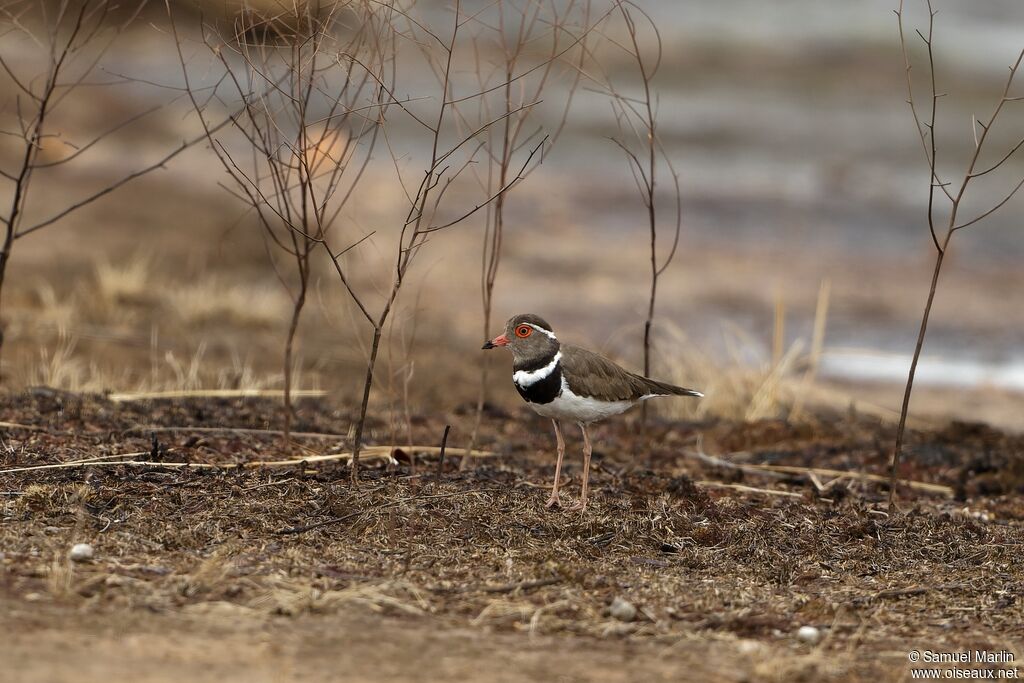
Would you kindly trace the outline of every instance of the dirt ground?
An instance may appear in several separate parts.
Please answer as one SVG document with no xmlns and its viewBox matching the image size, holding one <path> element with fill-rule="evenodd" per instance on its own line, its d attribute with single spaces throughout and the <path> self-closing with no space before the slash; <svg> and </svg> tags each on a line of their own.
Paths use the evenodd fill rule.
<svg viewBox="0 0 1024 683">
<path fill-rule="evenodd" d="M 1021 551 L 1024 546 L 1024 438 L 965 423 L 912 434 L 900 497 L 900 513 L 887 516 L 883 483 L 806 468 L 882 473 L 893 428 L 856 415 L 818 415 L 796 424 L 657 421 L 642 439 L 630 420 L 601 426 L 595 436 L 594 499 L 584 514 L 543 508 L 554 466 L 547 424 L 524 413 L 488 413 L 481 446 L 490 452 L 459 472 L 459 458 L 420 454 L 406 446 L 394 452 L 398 465 L 369 460 L 359 489 L 351 487 L 344 461 L 312 459 L 342 450 L 343 439 L 299 438 L 305 463 L 279 467 L 236 467 L 284 457 L 279 436 L 262 433 L 179 429 L 268 428 L 279 410 L 272 401 L 211 399 L 126 403 L 46 389 L 2 398 L 4 427 L 0 482 L 0 632 L 5 633 L 4 681 L 566 680 L 848 681 L 908 679 L 908 651 L 984 649 L 1024 656 Z M 327 434 L 344 431 L 351 416 L 318 398 L 301 404 L 298 430 Z M 436 447 L 446 416 L 413 418 L 412 441 Z M 125 459 L 151 465 L 95 465 L 8 471 L 91 458 L 104 464 L 130 453 Z M 579 457 L 568 458 L 566 501 L 579 485 Z M 86 562 L 70 562 L 69 548 L 84 541 L 95 551 Z M 389 443 L 387 424 L 373 424 L 370 443 Z M 816 644 L 796 637 L 801 625 L 819 629 Z"/>
</svg>

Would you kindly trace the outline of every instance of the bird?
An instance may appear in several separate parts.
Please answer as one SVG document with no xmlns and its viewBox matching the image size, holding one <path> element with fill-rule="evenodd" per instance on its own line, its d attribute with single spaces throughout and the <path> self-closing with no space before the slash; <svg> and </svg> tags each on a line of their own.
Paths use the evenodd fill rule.
<svg viewBox="0 0 1024 683">
<path fill-rule="evenodd" d="M 701 392 L 655 380 L 630 372 L 602 355 L 574 345 L 562 344 L 556 336 L 551 325 L 538 315 L 528 313 L 516 315 L 507 321 L 503 333 L 483 344 L 483 350 L 504 347 L 511 351 L 513 359 L 513 382 L 519 394 L 536 413 L 552 420 L 556 437 L 557 455 L 554 483 L 546 507 L 561 507 L 559 483 L 565 447 L 560 421 L 574 421 L 582 430 L 584 463 L 580 499 L 570 510 L 584 510 L 588 503 L 589 472 L 592 448 L 587 429 L 591 423 L 622 413 L 644 400 L 662 396 L 704 397 Z"/>
</svg>

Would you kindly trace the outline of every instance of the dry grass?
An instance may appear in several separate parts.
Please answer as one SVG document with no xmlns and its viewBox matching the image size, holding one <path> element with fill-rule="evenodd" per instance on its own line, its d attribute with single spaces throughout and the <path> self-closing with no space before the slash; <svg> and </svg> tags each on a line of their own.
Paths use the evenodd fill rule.
<svg viewBox="0 0 1024 683">
<path fill-rule="evenodd" d="M 40 348 L 38 360 L 29 373 L 29 384 L 39 385 L 77 392 L 95 392 L 104 390 L 103 380 L 99 378 L 95 366 L 91 366 L 76 353 L 77 340 L 60 330 L 56 344 L 51 348 Z"/>
<path fill-rule="evenodd" d="M 278 283 L 242 283 L 218 277 L 209 277 L 173 288 L 164 295 L 168 307 L 183 323 L 200 326 L 213 322 L 220 326 L 259 327 L 281 326 L 286 319 L 291 305 Z"/>
<path fill-rule="evenodd" d="M 135 393 L 212 390 L 264 391 L 281 387 L 281 373 L 276 361 L 289 302 L 276 282 L 258 285 L 219 278 L 204 278 L 192 283 L 170 282 L 153 274 L 153 259 L 142 254 L 114 263 L 104 262 L 95 268 L 94 277 L 84 279 L 73 288 L 74 293 L 63 299 L 48 285 L 36 289 L 35 332 L 42 333 L 41 321 L 55 332 L 39 343 L 38 350 L 15 370 L 15 384 L 40 385 L 73 392 L 100 392 Z M 388 335 L 388 372 L 383 373 L 377 400 L 389 403 L 396 431 L 406 431 L 409 407 L 422 402 L 418 387 L 431 385 L 430 377 L 441 369 L 436 362 L 417 362 L 407 331 L 421 325 L 414 312 L 396 318 L 401 329 Z M 319 296 L 311 309 L 312 327 L 327 327 L 333 337 L 350 333 L 350 323 L 335 300 Z M 248 329 L 269 347 L 260 356 L 241 356 L 232 349 L 225 349 L 219 338 Z M 293 371 L 296 386 L 317 390 L 324 382 L 324 353 L 320 353 L 316 370 L 307 366 L 301 353 L 296 355 Z M 364 361 L 365 349 L 353 344 L 328 348 L 335 361 L 355 366 Z M 701 408 L 702 414 L 732 415 L 725 401 L 739 395 L 733 388 L 715 393 L 718 398 Z M 156 323 L 171 314 L 182 334 L 168 338 L 157 334 Z M 111 344 L 130 339 L 139 351 L 121 348 L 113 356 L 106 352 Z M 148 334 L 142 333 L 147 322 L 153 325 Z M 198 343 L 188 344 L 186 340 L 199 338 Z M 126 337 L 127 328 L 138 331 Z M 696 349 L 688 356 L 700 358 Z M 419 369 L 413 382 L 413 367 Z"/>
<path fill-rule="evenodd" d="M 815 309 L 810 339 L 797 338 L 787 345 L 785 331 L 786 307 L 783 298 L 776 298 L 770 347 L 738 328 L 727 326 L 722 331 L 726 360 L 691 342 L 684 330 L 670 324 L 663 325 L 659 347 L 673 351 L 663 356 L 661 372 L 673 383 L 702 390 L 706 397 L 698 401 L 668 401 L 656 404 L 661 415 L 673 419 L 698 419 L 717 418 L 750 422 L 773 418 L 799 421 L 818 409 L 853 410 L 893 423 L 899 419 L 898 410 L 857 398 L 851 393 L 821 384 L 818 380 L 817 370 L 824 350 L 831 289 L 830 281 L 822 281 Z M 922 420 L 911 418 L 913 425 L 926 424 Z"/>
<path fill-rule="evenodd" d="M 275 282 L 255 289 L 238 282 L 222 287 L 212 278 L 187 286 L 146 272 L 151 262 L 139 256 L 123 260 L 124 266 L 100 268 L 107 275 L 81 279 L 64 298 L 48 285 L 34 289 L 32 310 L 11 323 L 15 336 L 31 329 L 37 340 L 30 353 L 4 359 L 14 386 L 47 386 L 68 391 L 134 393 L 212 390 L 265 391 L 279 388 L 283 380 L 278 357 L 284 329 L 274 317 L 287 309 L 286 298 Z M 672 352 L 655 354 L 662 362 L 654 374 L 679 384 L 703 390 L 707 397 L 699 401 L 665 401 L 653 404 L 661 416 L 674 419 L 718 418 L 749 421 L 775 417 L 797 420 L 817 408 L 850 409 L 888 421 L 896 419 L 896 410 L 819 382 L 815 368 L 823 350 L 829 288 L 822 286 L 811 339 L 797 339 L 784 348 L 778 340 L 771 345 L 731 326 L 722 331 L 724 353 L 693 343 L 684 331 L 668 324 L 661 327 L 657 348 Z M 393 440 L 408 427 L 410 408 L 449 401 L 442 409 L 455 410 L 461 401 L 472 401 L 472 367 L 435 351 L 453 343 L 449 334 L 437 335 L 432 316 L 417 308 L 400 315 L 400 328 L 388 336 L 387 370 L 381 374 L 374 405 L 391 412 Z M 365 361 L 364 340 L 352 334 L 352 321 L 335 298 L 318 295 L 310 309 L 306 337 L 292 367 L 296 387 L 350 394 L 358 369 Z M 497 392 L 496 398 L 518 406 L 513 391 Z M 171 298 L 185 307 L 169 317 L 175 324 L 167 326 Z M 779 321 L 770 339 L 783 339 Z M 913 425 L 928 424 L 912 417 Z"/>
<path fill-rule="evenodd" d="M 163 355 L 163 364 L 152 370 L 150 377 L 136 384 L 134 388 L 122 393 L 139 393 L 212 390 L 227 390 L 256 393 L 280 384 L 280 373 L 266 374 L 257 372 L 249 361 L 232 354 L 227 364 L 207 357 L 207 345 L 203 343 L 188 357 L 181 359 L 171 350 Z M 302 373 L 298 372 L 295 376 L 301 380 Z"/>
<path fill-rule="evenodd" d="M 52 345 L 40 347 L 37 357 L 25 368 L 21 382 L 29 386 L 40 386 L 78 393 L 98 393 L 111 392 L 125 396 L 127 401 L 132 396 L 154 394 L 183 395 L 182 392 L 218 391 L 246 395 L 258 395 L 262 392 L 277 391 L 271 388 L 280 384 L 280 373 L 261 373 L 248 361 L 232 355 L 227 364 L 207 357 L 207 345 L 201 344 L 187 358 L 181 358 L 171 350 L 161 356 L 156 354 L 150 367 L 146 369 L 117 366 L 110 367 L 88 359 L 90 355 L 79 351 L 80 340 L 61 330 Z M 319 394 L 316 376 L 311 376 L 308 390 Z M 298 369 L 294 375 L 301 383 L 307 374 Z"/>
<path fill-rule="evenodd" d="M 724 342 L 730 361 L 725 365 L 707 352 L 691 343 L 683 330 L 673 325 L 666 325 L 661 347 L 674 349 L 664 363 L 670 381 L 679 385 L 699 388 L 706 396 L 699 402 L 673 402 L 664 404 L 663 415 L 679 419 L 701 419 L 713 416 L 734 420 L 751 421 L 789 416 L 799 411 L 811 386 L 822 349 L 828 308 L 828 286 L 823 283 L 819 296 L 814 325 L 814 338 L 808 354 L 804 352 L 805 342 L 799 338 L 786 347 L 785 325 L 786 315 L 785 303 L 781 295 L 776 297 L 770 357 L 763 360 L 752 360 L 751 355 L 757 356 L 760 344 L 749 335 L 734 327 L 723 330 Z M 796 378 L 800 369 L 804 369 L 802 380 Z"/>
<path fill-rule="evenodd" d="M 46 586 L 47 590 L 54 600 L 62 602 L 67 601 L 73 597 L 77 597 L 74 590 L 75 571 L 72 563 L 67 556 L 66 552 L 57 551 L 51 561 L 47 575 Z"/>
<path fill-rule="evenodd" d="M 155 294 L 139 293 L 147 261 L 136 252 L 111 262 L 110 270 L 132 274 L 109 277 L 105 296 L 94 265 L 69 271 L 46 286 L 29 280 L 13 280 L 2 372 L 11 388 L 42 384 L 66 390 L 132 392 L 210 389 L 275 389 L 281 386 L 280 354 L 285 332 L 284 319 L 272 320 L 287 299 L 271 273 L 257 281 L 251 271 L 226 266 L 216 279 L 201 278 L 189 286 L 190 266 L 172 270 L 162 248 L 161 270 L 151 261 L 146 286 Z M 785 347 L 770 341 L 780 336 L 772 330 L 756 336 L 725 326 L 719 344 L 664 326 L 658 345 L 656 375 L 704 390 L 709 397 L 701 401 L 664 401 L 652 404 L 664 417 L 750 419 L 772 416 L 796 419 L 820 406 L 861 412 L 891 421 L 895 404 L 883 387 L 844 387 L 820 381 L 813 368 L 825 334 L 815 331 Z M 390 345 L 373 399 L 376 411 L 391 409 L 395 434 L 405 431 L 407 407 L 454 413 L 456 427 L 462 406 L 475 399 L 476 351 L 479 345 L 467 300 L 430 285 L 439 278 L 424 271 L 422 296 L 403 302 L 401 320 L 387 340 Z M 365 367 L 366 340 L 350 308 L 332 288 L 320 284 L 310 303 L 293 369 L 297 387 L 325 389 L 340 397 L 350 397 Z M 948 392 L 936 389 L 920 394 L 921 411 L 1000 417 L 1000 424 L 1019 423 L 1013 410 L 1020 397 L 985 390 L 957 396 L 954 404 Z M 590 318 L 552 317 L 568 340 L 599 347 Z M 496 370 L 492 400 L 505 409 L 517 409 L 521 403 L 502 371 Z M 202 314 L 176 313 L 167 298 L 182 289 L 189 293 L 184 299 L 213 301 Z M 789 318 L 816 309 L 813 299 L 785 292 Z M 270 305 L 253 301 L 253 282 L 263 283 Z M 636 340 L 622 338 L 614 348 L 628 358 Z M 816 315 L 816 330 L 822 330 L 830 307 Z M 521 281 L 521 266 L 512 260 L 510 278 Z M 611 297 L 600 309 L 619 310 L 621 303 Z M 216 308 L 222 308 L 223 322 L 206 318 Z M 450 259 L 470 256 L 455 249 Z M 233 323 L 248 316 L 254 325 Z M 622 294 L 618 285 L 608 294 Z M 237 299 L 231 292 L 248 291 Z"/>
<path fill-rule="evenodd" d="M 277 282 L 257 284 L 209 277 L 192 282 L 167 282 L 153 275 L 153 258 L 140 254 L 114 264 L 105 261 L 95 268 L 95 278 L 84 280 L 71 297 L 62 300 L 48 286 L 37 290 L 41 320 L 49 320 L 57 329 L 56 337 L 43 344 L 20 382 L 78 392 L 116 391 L 129 393 L 229 389 L 257 391 L 280 387 L 281 373 L 275 361 L 290 303 Z M 658 405 L 665 417 L 755 420 L 800 412 L 815 388 L 812 368 L 820 351 L 819 337 L 808 354 L 801 340 L 758 366 L 750 364 L 759 342 L 735 329 L 725 333 L 731 360 L 724 365 L 705 349 L 693 345 L 682 330 L 667 325 L 660 344 L 675 351 L 662 370 L 670 380 L 705 391 L 706 398 L 698 402 L 674 401 Z M 388 372 L 383 374 L 376 400 L 389 402 L 396 430 L 406 430 L 409 406 L 420 402 L 417 387 L 430 380 L 422 375 L 439 371 L 437 363 L 417 363 L 405 331 L 423 325 L 413 312 L 400 319 L 401 330 L 388 336 Z M 90 345 L 83 349 L 82 340 L 117 340 L 126 322 L 135 328 L 163 318 L 169 312 L 183 332 L 201 341 L 187 349 L 172 348 L 151 329 L 148 352 L 133 364 L 103 358 Z M 233 333 L 248 329 L 269 339 L 265 357 L 244 359 L 234 352 L 211 353 L 207 334 L 217 339 L 227 331 Z M 349 333 L 350 321 L 337 311 L 337 302 L 320 296 L 311 311 L 314 327 L 327 326 L 335 336 Z M 293 371 L 296 386 L 316 389 L 323 383 L 323 367 L 313 372 L 297 354 Z M 365 350 L 353 345 L 330 351 L 338 361 L 354 365 L 363 362 Z M 413 367 L 420 368 L 416 383 L 411 381 Z M 819 309 L 821 322 L 827 313 Z"/>
<path fill-rule="evenodd" d="M 106 306 L 113 307 L 123 305 L 144 304 L 153 300 L 157 293 L 152 282 L 151 271 L 154 265 L 152 256 L 145 254 L 139 254 L 129 259 L 116 264 L 104 259 L 95 266 L 96 291 L 100 299 Z"/>
<path fill-rule="evenodd" d="M 358 490 L 314 449 L 290 468 L 165 469 L 161 466 L 103 466 L 0 474 L 0 491 L 17 492 L 4 503 L 0 535 L 7 579 L 0 598 L 73 607 L 84 613 L 186 613 L 198 619 L 268 620 L 314 616 L 363 619 L 378 615 L 470 630 L 481 635 L 499 632 L 563 639 L 576 635 L 696 647 L 711 640 L 759 648 L 750 680 L 887 679 L 907 664 L 899 652 L 916 645 L 1002 647 L 1019 617 L 1013 598 L 1024 512 L 1012 491 L 1024 491 L 1024 479 L 1010 464 L 1021 438 L 963 427 L 914 435 L 915 467 L 908 478 L 954 487 L 962 501 L 911 490 L 912 511 L 890 519 L 881 510 L 885 484 L 868 477 L 841 478 L 820 492 L 806 467 L 872 472 L 883 467 L 887 454 L 877 444 L 891 429 L 869 422 L 808 416 L 801 424 L 655 422 L 648 427 L 654 470 L 637 469 L 633 453 L 644 447 L 626 425 L 602 427 L 596 439 L 593 506 L 582 514 L 548 511 L 542 505 L 553 466 L 547 435 L 530 427 L 506 438 L 502 422 L 486 419 L 482 439 L 502 452 L 457 476 L 453 461 L 436 480 L 437 457 L 427 457 L 418 476 L 403 467 L 369 472 Z M 258 430 L 277 411 L 273 402 L 209 399 L 120 405 L 88 397 L 38 395 L 6 400 L 5 413 L 43 430 L 7 432 L 8 463 L 25 467 L 128 450 L 165 460 L 234 464 L 274 459 L 278 436 Z M 744 481 L 743 473 L 687 458 L 679 452 L 699 436 L 713 452 L 743 451 L 746 465 L 771 464 L 772 480 Z M 305 402 L 300 409 L 304 429 L 343 435 L 351 418 L 321 404 Z M 94 562 L 68 566 L 66 549 L 85 538 L 97 548 Z M 442 431 L 440 419 L 419 416 L 412 427 L 418 443 L 428 443 Z M 813 649 L 794 639 L 801 625 L 816 625 L 826 637 Z M 636 620 L 620 621 L 608 609 L 617 596 L 638 608 Z M 154 457 L 148 432 L 135 424 L 165 425 Z M 248 431 L 176 431 L 186 425 L 248 427 Z M 379 440 L 389 432 L 386 420 L 377 420 L 369 436 Z M 570 457 L 566 475 L 577 478 L 580 464 Z"/>
<path fill-rule="evenodd" d="M 49 326 L 60 330 L 64 330 L 73 325 L 78 316 L 78 305 L 73 297 L 61 298 L 52 285 L 41 281 L 34 290 L 36 301 L 34 316 L 36 324 L 43 326 Z"/>
<path fill-rule="evenodd" d="M 756 341 L 736 329 L 725 333 L 731 362 L 724 364 L 713 355 L 693 344 L 681 329 L 670 326 L 662 326 L 668 330 L 663 333 L 660 346 L 674 350 L 662 363 L 662 374 L 672 383 L 699 389 L 706 396 L 699 401 L 665 401 L 658 406 L 661 414 L 672 419 L 701 419 L 712 417 L 734 420 L 750 421 L 787 416 L 797 403 L 799 392 L 808 389 L 798 375 L 799 368 L 806 366 L 807 356 L 803 353 L 804 343 L 798 340 L 776 359 L 752 363 L 748 357 L 758 348 Z"/>
</svg>

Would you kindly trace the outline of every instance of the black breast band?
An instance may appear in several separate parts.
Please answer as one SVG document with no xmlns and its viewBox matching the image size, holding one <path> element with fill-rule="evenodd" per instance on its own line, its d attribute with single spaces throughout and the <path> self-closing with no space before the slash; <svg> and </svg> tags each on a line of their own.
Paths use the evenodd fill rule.
<svg viewBox="0 0 1024 683">
<path fill-rule="evenodd" d="M 539 380 L 525 388 L 521 387 L 518 383 L 515 383 L 516 388 L 519 393 L 527 402 L 539 404 L 546 404 L 552 402 L 561 392 L 561 384 L 562 376 L 561 365 L 559 362 L 547 377 Z"/>
</svg>

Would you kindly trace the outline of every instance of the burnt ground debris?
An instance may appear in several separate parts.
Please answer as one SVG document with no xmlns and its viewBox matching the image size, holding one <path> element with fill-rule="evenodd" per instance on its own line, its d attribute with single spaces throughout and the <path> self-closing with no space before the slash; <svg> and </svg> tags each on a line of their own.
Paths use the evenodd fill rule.
<svg viewBox="0 0 1024 683">
<path fill-rule="evenodd" d="M 523 413 L 486 418 L 480 446 L 492 452 L 461 473 L 450 455 L 439 478 L 436 455 L 417 456 L 404 426 L 372 422 L 371 443 L 398 443 L 397 466 L 368 463 L 360 488 L 351 487 L 344 463 L 328 461 L 273 468 L 241 468 L 247 461 L 284 459 L 280 437 L 262 433 L 163 431 L 167 427 L 273 429 L 280 406 L 271 400 L 199 399 L 116 404 L 100 396 L 34 390 L 2 398 L 4 421 L 30 428 L 4 427 L 2 469 L 135 453 L 153 466 L 104 465 L 1 473 L 0 598 L 9 607 L 8 627 L 24 627 L 17 614 L 35 614 L 35 628 L 82 619 L 147 619 L 213 613 L 286 625 L 311 619 L 384 628 L 423 628 L 465 638 L 465 628 L 486 638 L 552 638 L 570 651 L 598 638 L 639 648 L 670 647 L 666 667 L 688 647 L 721 646 L 746 653 L 747 668 L 725 667 L 740 679 L 894 678 L 907 667 L 904 653 L 915 646 L 1003 649 L 1020 645 L 1024 622 L 1024 437 L 962 422 L 912 434 L 902 478 L 949 488 L 948 492 L 900 488 L 900 513 L 885 515 L 885 483 L 799 471 L 810 467 L 884 475 L 893 427 L 855 415 L 818 415 L 800 423 L 654 422 L 642 439 L 629 422 L 609 423 L 596 430 L 592 505 L 583 514 L 546 510 L 543 504 L 555 464 L 546 426 Z M 296 431 L 346 434 L 351 415 L 320 399 L 301 402 Z M 418 416 L 410 424 L 413 443 L 436 446 L 445 427 L 445 416 Z M 344 441 L 298 440 L 293 458 L 340 450 Z M 570 497 L 579 483 L 578 439 L 569 438 L 567 461 Z M 72 563 L 66 553 L 76 542 L 90 542 L 97 552 L 90 562 Z M 813 648 L 793 636 L 805 624 L 817 627 L 825 639 Z M 608 611 L 615 597 L 636 606 L 635 617 L 625 622 Z M 206 463 L 220 468 L 166 468 L 161 462 Z M 786 465 L 792 470 L 752 471 L 735 465 Z M 694 458 L 697 448 L 724 461 Z"/>
</svg>

